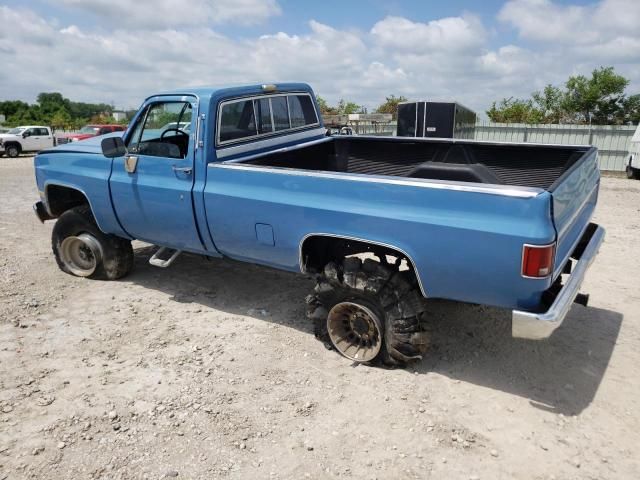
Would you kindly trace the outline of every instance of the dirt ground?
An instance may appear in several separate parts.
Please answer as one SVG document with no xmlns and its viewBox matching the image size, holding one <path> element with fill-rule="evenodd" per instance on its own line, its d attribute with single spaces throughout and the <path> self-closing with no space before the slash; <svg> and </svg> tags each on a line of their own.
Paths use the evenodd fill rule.
<svg viewBox="0 0 640 480">
<path fill-rule="evenodd" d="M 591 307 L 574 306 L 563 326 L 549 340 L 539 342 L 511 339 L 508 311 L 433 301 L 431 305 L 434 329 L 433 348 L 423 361 L 409 369 L 387 370 L 353 365 L 314 339 L 311 326 L 305 319 L 304 297 L 312 287 L 311 279 L 238 263 L 183 255 L 168 271 L 149 266 L 150 247 L 136 243 L 135 273 L 120 282 L 98 282 L 71 277 L 57 270 L 50 248 L 51 221 L 42 226 L 30 210 L 37 197 L 31 158 L 0 159 L 0 478 L 103 479 L 250 479 L 352 478 L 357 479 L 636 479 L 640 477 L 640 273 L 640 182 L 604 177 L 596 220 L 607 228 L 607 240 L 588 275 L 583 291 L 591 292 Z"/>
</svg>

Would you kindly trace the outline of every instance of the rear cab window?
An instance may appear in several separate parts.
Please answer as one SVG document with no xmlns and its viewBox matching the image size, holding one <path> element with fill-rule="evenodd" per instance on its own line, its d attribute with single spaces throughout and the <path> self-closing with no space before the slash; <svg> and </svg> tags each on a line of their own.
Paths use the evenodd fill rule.
<svg viewBox="0 0 640 480">
<path fill-rule="evenodd" d="M 218 111 L 216 145 L 221 146 L 235 143 L 319 125 L 318 116 L 310 94 L 304 93 L 293 93 L 289 94 L 272 94 L 225 101 L 221 105 Z"/>
</svg>

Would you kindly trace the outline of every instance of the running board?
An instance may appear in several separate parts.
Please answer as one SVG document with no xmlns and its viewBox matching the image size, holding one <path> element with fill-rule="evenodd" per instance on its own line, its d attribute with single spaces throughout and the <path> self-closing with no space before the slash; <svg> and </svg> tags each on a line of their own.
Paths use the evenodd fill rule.
<svg viewBox="0 0 640 480">
<path fill-rule="evenodd" d="M 170 266 L 183 251 L 178 250 L 174 250 L 170 248 L 164 247 L 160 247 L 158 251 L 149 259 L 149 263 L 154 266 L 161 268 L 166 268 Z M 167 259 L 160 258 L 164 253 L 173 250 L 173 254 Z"/>
</svg>

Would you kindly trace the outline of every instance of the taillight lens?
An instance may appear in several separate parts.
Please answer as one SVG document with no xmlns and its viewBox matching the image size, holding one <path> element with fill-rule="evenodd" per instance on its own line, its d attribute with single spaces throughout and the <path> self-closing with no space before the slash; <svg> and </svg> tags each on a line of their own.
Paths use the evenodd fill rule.
<svg viewBox="0 0 640 480">
<path fill-rule="evenodd" d="M 555 249 L 555 244 L 541 246 L 525 245 L 523 249 L 522 270 L 522 275 L 526 277 L 539 278 L 543 278 L 549 276 L 553 270 L 554 255 Z"/>
</svg>

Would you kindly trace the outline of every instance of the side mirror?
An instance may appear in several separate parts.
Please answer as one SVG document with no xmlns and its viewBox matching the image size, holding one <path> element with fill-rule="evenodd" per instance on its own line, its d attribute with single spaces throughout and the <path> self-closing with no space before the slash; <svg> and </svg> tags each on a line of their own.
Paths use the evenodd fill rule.
<svg viewBox="0 0 640 480">
<path fill-rule="evenodd" d="M 26 138 L 30 136 L 31 135 L 30 132 L 26 131 L 22 133 L 22 138 Z"/>
<path fill-rule="evenodd" d="M 121 137 L 115 136 L 117 137 L 112 137 L 106 138 L 101 141 L 101 147 L 103 155 L 108 158 L 114 158 L 124 156 L 127 152 L 126 147 Z"/>
</svg>

